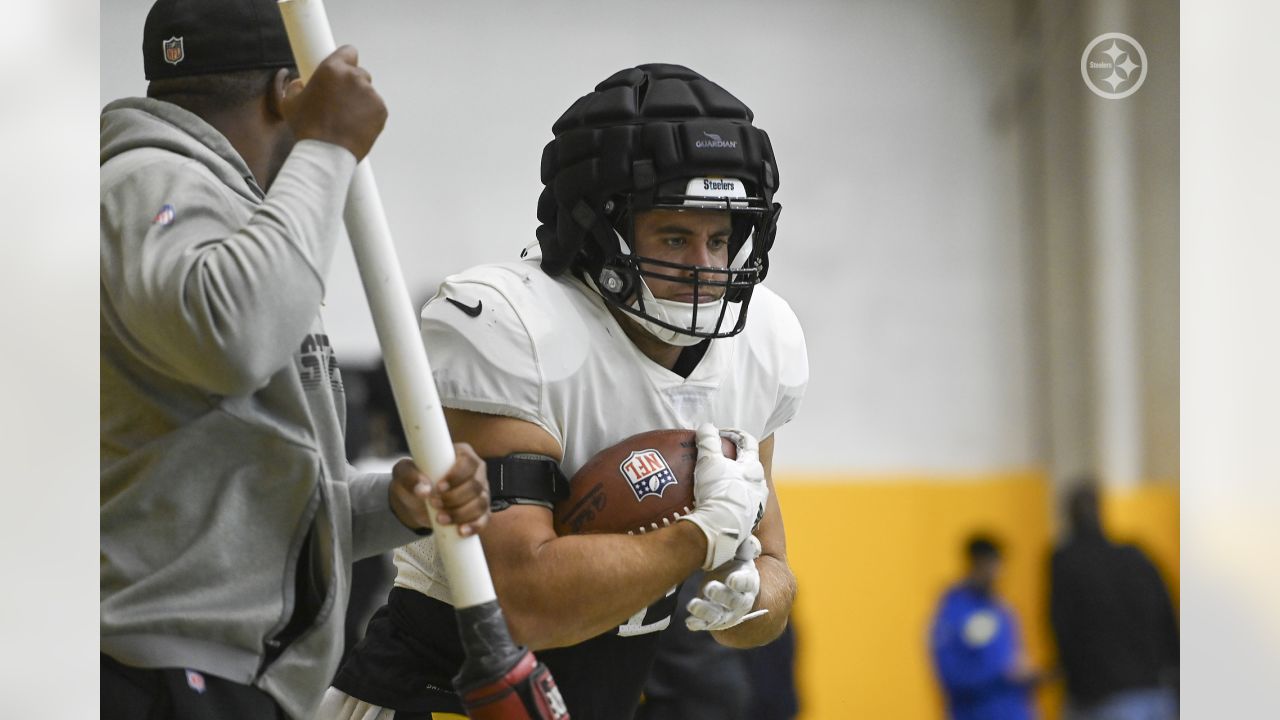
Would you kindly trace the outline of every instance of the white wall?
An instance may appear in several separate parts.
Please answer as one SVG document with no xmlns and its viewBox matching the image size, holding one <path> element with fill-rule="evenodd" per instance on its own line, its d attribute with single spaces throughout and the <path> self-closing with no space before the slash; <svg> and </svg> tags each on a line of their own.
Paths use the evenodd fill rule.
<svg viewBox="0 0 1280 720">
<path fill-rule="evenodd" d="M 778 200 L 785 206 L 769 284 L 790 300 L 808 332 L 813 384 L 800 417 L 780 433 L 778 464 L 783 467 L 867 471 L 979 471 L 1032 465 L 1042 459 L 1043 407 L 1033 383 L 1035 331 L 1029 305 L 1032 262 L 1022 217 L 1020 138 L 1003 114 L 1019 69 L 1012 2 L 983 1 L 778 3 L 774 2 L 437 2 L 329 0 L 328 8 L 338 41 L 355 43 L 392 112 L 372 159 L 411 287 L 430 286 L 445 274 L 476 263 L 514 257 L 534 237 L 539 157 L 552 123 L 570 103 L 617 69 L 653 60 L 686 64 L 725 86 L 752 107 L 775 143 L 782 179 Z M 139 43 L 148 0 L 105 0 L 102 4 L 102 101 L 143 91 Z M 366 361 L 377 349 L 349 252 L 344 250 L 332 273 L 325 316 L 342 361 Z"/>
</svg>

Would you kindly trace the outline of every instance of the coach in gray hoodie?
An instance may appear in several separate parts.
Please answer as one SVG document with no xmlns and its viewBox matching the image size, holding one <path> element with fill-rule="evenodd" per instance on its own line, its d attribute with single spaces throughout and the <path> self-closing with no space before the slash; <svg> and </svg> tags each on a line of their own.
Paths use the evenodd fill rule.
<svg viewBox="0 0 1280 720">
<path fill-rule="evenodd" d="M 147 16 L 143 46 L 149 96 L 111 102 L 101 117 L 101 553 L 102 717 L 306 718 L 312 714 L 340 659 L 351 561 L 415 540 L 430 524 L 428 504 L 467 535 L 484 525 L 489 510 L 483 464 L 467 445 L 458 445 L 458 463 L 434 489 L 408 459 L 389 475 L 356 475 L 343 456 L 345 402 L 341 377 L 319 313 L 349 181 L 383 127 L 387 112 L 352 48 L 341 48 L 322 64 L 304 89 L 298 81 L 275 0 L 159 0 Z"/>
</svg>

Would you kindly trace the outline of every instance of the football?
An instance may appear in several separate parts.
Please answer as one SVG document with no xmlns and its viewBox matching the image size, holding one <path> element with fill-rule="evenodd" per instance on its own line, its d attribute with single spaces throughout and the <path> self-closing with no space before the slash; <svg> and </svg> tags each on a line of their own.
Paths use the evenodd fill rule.
<svg viewBox="0 0 1280 720">
<path fill-rule="evenodd" d="M 554 505 L 554 527 L 558 535 L 592 533 L 642 533 L 666 526 L 692 510 L 694 503 L 694 469 L 697 457 L 695 431 L 682 429 L 651 431 L 635 435 L 599 452 L 578 470 L 569 481 L 569 496 Z M 730 440 L 721 439 L 725 457 L 736 458 L 736 447 Z"/>
</svg>

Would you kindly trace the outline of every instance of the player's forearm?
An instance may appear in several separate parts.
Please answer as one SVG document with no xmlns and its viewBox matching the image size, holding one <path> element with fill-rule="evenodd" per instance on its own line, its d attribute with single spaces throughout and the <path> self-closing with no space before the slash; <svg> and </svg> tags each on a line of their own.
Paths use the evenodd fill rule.
<svg viewBox="0 0 1280 720">
<path fill-rule="evenodd" d="M 755 561 L 760 574 L 761 588 L 752 611 L 768 608 L 769 612 L 726 630 L 711 632 L 721 645 L 738 648 L 748 648 L 763 645 L 777 638 L 785 629 L 797 588 L 795 578 L 785 561 L 770 555 L 762 555 Z"/>
<path fill-rule="evenodd" d="M 658 600 L 698 568 L 705 554 L 705 542 L 699 529 L 690 523 L 678 523 L 659 531 L 638 536 L 600 534 L 557 537 L 539 546 L 526 558 L 495 565 L 493 576 L 497 593 L 516 641 L 535 649 L 571 645 L 601 634 L 623 623 L 635 613 Z"/>
</svg>

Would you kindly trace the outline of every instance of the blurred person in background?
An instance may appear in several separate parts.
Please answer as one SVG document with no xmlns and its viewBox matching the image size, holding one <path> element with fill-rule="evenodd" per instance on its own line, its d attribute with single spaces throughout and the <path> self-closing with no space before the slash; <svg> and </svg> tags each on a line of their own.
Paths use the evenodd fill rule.
<svg viewBox="0 0 1280 720">
<path fill-rule="evenodd" d="M 931 652 L 935 668 L 946 697 L 949 717 L 953 720 L 1030 720 L 1036 716 L 1032 705 L 1032 689 L 1047 677 L 1031 667 L 1025 655 L 1018 624 L 1012 610 L 998 599 L 995 590 L 1001 567 L 1001 552 L 996 540 L 984 535 L 974 535 L 966 544 L 967 573 L 961 581 L 947 590 L 940 602 L 932 624 Z"/>
<path fill-rule="evenodd" d="M 1135 546 L 1114 544 L 1104 535 L 1099 518 L 1096 485 L 1090 478 L 1080 482 L 1068 497 L 1069 538 L 1051 556 L 1050 619 L 1066 681 L 1070 720 L 1168 720 L 1177 717 L 1177 680 L 1179 660 L 1177 617 L 1165 585 L 1151 560 Z"/>
</svg>

